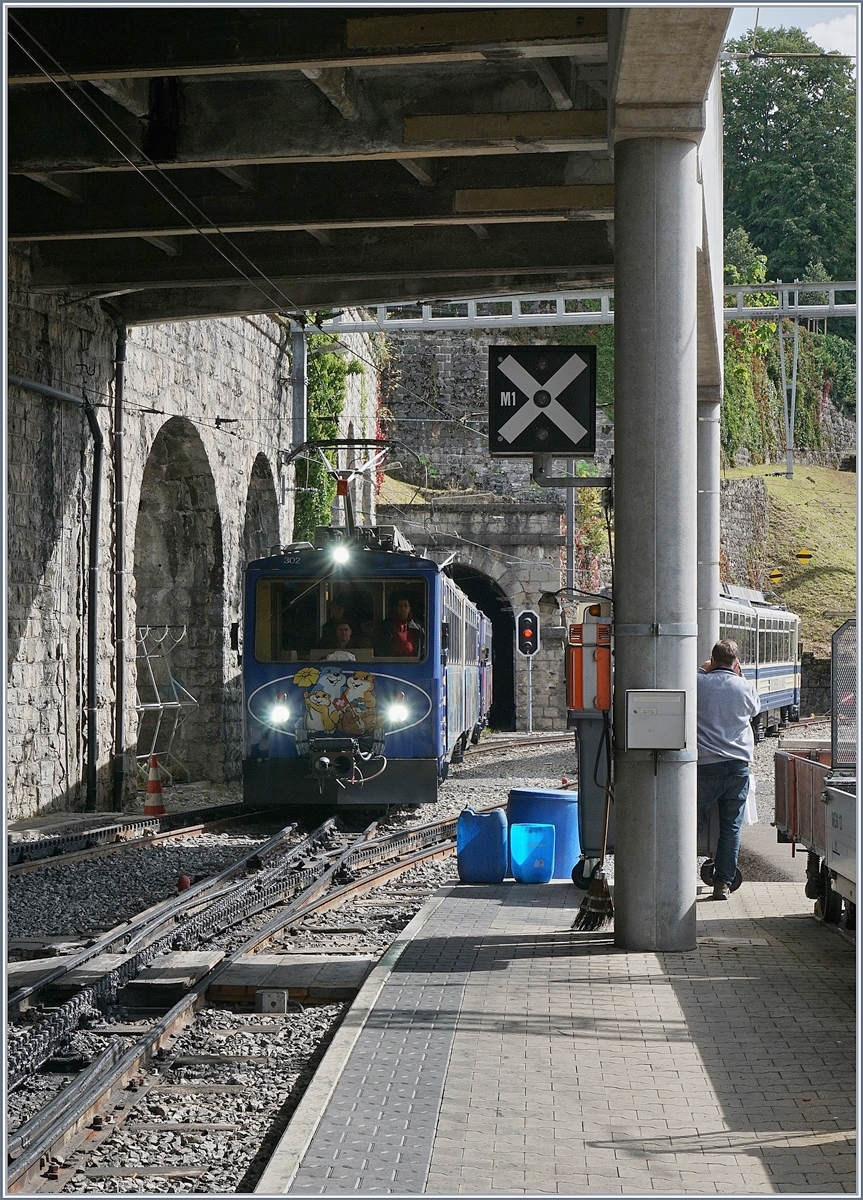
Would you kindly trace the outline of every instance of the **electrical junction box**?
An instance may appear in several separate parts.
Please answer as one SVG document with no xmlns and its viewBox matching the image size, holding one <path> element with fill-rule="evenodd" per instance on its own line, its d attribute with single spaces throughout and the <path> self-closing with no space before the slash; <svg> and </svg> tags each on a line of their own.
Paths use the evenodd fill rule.
<svg viewBox="0 0 863 1200">
<path fill-rule="evenodd" d="M 610 711 L 612 702 L 612 678 L 611 623 L 595 619 L 569 625 L 566 667 L 567 699 L 567 710 L 595 712 Z"/>
<path fill-rule="evenodd" d="M 658 689 L 626 690 L 626 749 L 667 750 L 685 748 L 685 691 Z"/>
<path fill-rule="evenodd" d="M 289 994 L 287 989 L 258 989 L 255 994 L 255 1011 L 259 1013 L 274 1013 L 283 1014 L 288 1011 L 289 1003 Z"/>
</svg>

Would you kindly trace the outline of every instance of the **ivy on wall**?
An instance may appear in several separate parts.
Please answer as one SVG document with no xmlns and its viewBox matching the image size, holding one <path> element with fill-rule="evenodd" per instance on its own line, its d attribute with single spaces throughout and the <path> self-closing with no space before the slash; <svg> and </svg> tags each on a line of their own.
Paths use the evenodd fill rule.
<svg viewBox="0 0 863 1200">
<path fill-rule="evenodd" d="M 720 420 L 722 455 L 727 463 L 733 465 L 741 451 L 748 450 L 753 463 L 770 462 L 784 454 L 784 426 L 782 382 L 777 323 L 769 321 L 728 322 L 725 338 L 725 378 Z M 850 418 L 856 416 L 855 384 L 856 358 L 853 346 L 844 339 L 828 334 L 814 333 L 801 325 L 799 337 L 794 439 L 796 448 L 816 450 L 823 445 L 821 417 L 829 399 Z M 786 383 L 791 384 L 793 321 L 786 319 Z"/>
<path fill-rule="evenodd" d="M 595 345 L 597 349 L 597 406 L 601 415 L 597 418 L 602 422 L 603 416 L 613 422 L 614 386 L 614 325 L 561 326 L 547 332 L 534 329 L 507 330 L 507 340 L 514 343 L 535 344 L 540 333 L 544 342 L 560 345 Z M 585 309 L 589 303 L 597 307 L 599 302 L 583 302 Z"/>
<path fill-rule="evenodd" d="M 339 419 L 345 407 L 348 374 L 363 374 L 362 366 L 354 360 L 349 360 L 326 348 L 338 340 L 336 336 L 328 334 L 311 334 L 307 340 L 308 365 L 307 376 L 307 437 L 309 441 L 334 439 L 339 437 Z M 316 526 L 330 524 L 332 504 L 336 493 L 335 481 L 320 461 L 307 460 L 297 469 L 297 493 L 295 499 L 293 541 L 312 540 Z M 326 450 L 324 455 L 336 466 L 336 450 Z"/>
<path fill-rule="evenodd" d="M 724 354 L 724 395 L 721 410 L 721 440 L 723 459 L 733 466 L 742 450 L 748 451 L 754 463 L 765 463 L 783 455 L 785 443 L 782 380 L 777 321 L 730 322 L 726 328 Z M 856 356 L 853 344 L 839 336 L 814 332 L 801 325 L 798 332 L 798 358 L 794 439 L 796 448 L 818 449 L 822 444 L 821 417 L 829 398 L 848 417 L 856 416 Z M 725 240 L 725 284 L 765 285 L 765 292 L 748 295 L 748 306 L 762 307 L 776 304 L 776 293 L 770 293 L 766 279 L 767 257 L 758 250 L 742 227 L 734 228 Z M 786 335 L 786 384 L 792 383 L 794 322 L 786 318 L 783 331 Z M 827 273 L 822 263 L 810 263 L 802 279 L 825 279 Z M 826 301 L 826 297 L 814 293 L 803 295 L 804 302 Z"/>
</svg>

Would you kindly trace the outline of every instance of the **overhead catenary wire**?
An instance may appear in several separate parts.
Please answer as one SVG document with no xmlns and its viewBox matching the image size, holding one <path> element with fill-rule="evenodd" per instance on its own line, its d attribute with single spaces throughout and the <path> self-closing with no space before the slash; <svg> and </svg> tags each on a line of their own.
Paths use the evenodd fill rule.
<svg viewBox="0 0 863 1200">
<path fill-rule="evenodd" d="M 208 215 L 158 164 L 145 153 L 107 111 L 62 64 L 25 26 L 18 17 L 10 12 L 10 19 L 56 69 L 141 157 L 144 161 L 203 222 L 196 220 L 181 208 L 128 153 L 121 148 L 39 59 L 13 32 L 8 33 L 10 38 L 81 115 L 191 229 L 198 233 L 216 253 L 271 305 L 275 299 L 215 242 L 208 229 L 220 237 L 293 312 L 277 314 L 304 327 L 310 323 L 331 339 L 330 344 L 339 346 L 377 372 L 380 365 L 322 327 L 319 321 L 310 321 L 300 305 L 279 287 Z M 475 436 L 482 437 L 485 431 L 470 424 L 467 417 L 452 417 L 426 397 L 403 385 L 399 391 L 441 414 L 439 418 L 403 418 L 404 423 L 445 423 L 458 425 Z M 280 417 L 267 418 L 230 418 L 231 421 L 281 421 Z M 168 416 L 178 415 L 138 405 L 139 411 Z M 230 419 L 215 417 L 211 427 L 221 430 L 222 423 Z M 392 422 L 398 424 L 400 417 L 382 417 L 385 424 Z M 269 336 L 248 318 L 244 317 L 265 337 Z M 208 428 L 207 419 L 198 417 L 198 423 Z M 252 439 L 242 438 L 250 444 L 262 445 Z"/>
<path fill-rule="evenodd" d="M 278 314 L 303 326 L 312 323 L 322 334 L 332 337 L 332 344 L 341 346 L 374 370 L 379 372 L 380 366 L 316 322 L 310 321 L 302 307 L 278 286 L 174 181 L 158 164 L 143 152 L 95 98 L 91 96 L 54 55 L 31 34 L 17 17 L 10 13 L 10 18 L 52 64 L 84 97 L 89 104 L 126 140 L 148 165 L 203 221 L 207 227 L 224 240 L 239 257 L 294 311 Z M 108 143 L 180 217 L 189 227 L 195 230 L 230 266 L 271 304 L 275 303 L 274 297 L 270 295 L 219 247 L 203 226 L 180 208 L 136 161 L 128 155 L 85 110 L 32 52 L 11 31 L 8 36 L 28 56 L 38 69 Z M 409 388 L 402 387 L 402 392 L 433 409 L 438 407 L 432 401 Z M 483 432 L 467 424 L 467 420 L 445 416 L 445 420 L 462 425 L 468 431 L 481 436 Z"/>
<path fill-rule="evenodd" d="M 324 335 L 332 337 L 332 344 L 341 346 L 374 370 L 381 370 L 379 365 L 322 327 L 319 322 L 309 321 L 302 307 L 278 286 L 237 244 L 228 234 L 224 231 L 148 156 L 140 149 L 126 132 L 71 74 L 26 28 L 18 18 L 10 13 L 10 18 L 56 68 L 84 97 L 87 101 L 133 148 L 154 172 L 195 212 L 202 218 L 206 226 L 225 241 L 294 312 L 279 314 L 304 326 L 310 322 Z M 154 181 L 146 171 L 116 144 L 107 133 L 60 84 L 46 67 L 13 33 L 10 37 L 46 77 L 107 142 L 188 225 L 203 237 L 217 253 L 270 303 L 274 303 L 274 299 L 215 243 L 199 222 L 194 220 L 177 205 Z M 432 408 L 438 407 L 431 401 L 408 388 L 401 388 L 403 392 Z M 446 417 L 474 433 L 482 434 L 482 430 L 475 430 L 462 419 Z"/>
</svg>

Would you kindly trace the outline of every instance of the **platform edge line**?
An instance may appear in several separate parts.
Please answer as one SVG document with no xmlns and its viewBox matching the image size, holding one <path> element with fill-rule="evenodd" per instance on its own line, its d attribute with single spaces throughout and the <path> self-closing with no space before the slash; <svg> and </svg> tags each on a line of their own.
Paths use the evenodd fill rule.
<svg viewBox="0 0 863 1200">
<path fill-rule="evenodd" d="M 255 1188 L 253 1194 L 277 1195 L 286 1194 L 291 1187 L 339 1080 L 344 1067 L 393 968 L 407 946 L 456 885 L 448 885 L 437 895 L 431 898 L 402 930 L 369 974 L 333 1039 Z"/>
</svg>

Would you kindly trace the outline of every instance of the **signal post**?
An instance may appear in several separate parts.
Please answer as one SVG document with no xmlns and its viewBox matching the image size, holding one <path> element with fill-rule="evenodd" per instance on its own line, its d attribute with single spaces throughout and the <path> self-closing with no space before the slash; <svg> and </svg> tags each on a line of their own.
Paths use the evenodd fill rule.
<svg viewBox="0 0 863 1200">
<path fill-rule="evenodd" d="M 596 346 L 506 346 L 489 347 L 489 451 L 492 457 L 532 457 L 532 480 L 542 486 L 573 490 L 580 487 L 610 488 L 611 478 L 575 476 L 573 460 L 593 458 L 596 442 Z M 579 624 L 570 626 L 567 653 L 568 722 L 577 734 L 579 790 L 578 821 L 582 857 L 577 869 L 582 872 L 598 861 L 603 835 L 606 792 L 609 780 L 611 685 L 611 602 L 606 600 L 583 615 Z M 541 644 L 539 615 L 531 610 L 522 610 L 516 618 L 516 651 L 527 660 L 527 730 L 532 732 L 532 658 Z M 564 459 L 570 464 L 564 476 L 551 474 L 554 459 Z M 613 819 L 608 830 L 607 850 L 613 850 Z M 589 642 L 582 655 L 582 637 Z"/>
<path fill-rule="evenodd" d="M 532 709 L 532 657 L 539 650 L 540 642 L 540 624 L 538 614 L 532 610 L 522 610 L 518 615 L 516 625 L 516 648 L 519 654 L 527 659 L 527 732 L 531 734 L 533 730 Z"/>
</svg>

